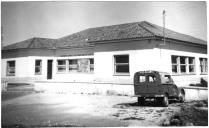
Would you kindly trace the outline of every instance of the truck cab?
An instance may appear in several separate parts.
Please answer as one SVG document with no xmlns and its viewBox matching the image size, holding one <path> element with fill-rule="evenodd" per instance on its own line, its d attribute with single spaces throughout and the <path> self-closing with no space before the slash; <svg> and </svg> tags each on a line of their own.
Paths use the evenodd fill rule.
<svg viewBox="0 0 209 128">
<path fill-rule="evenodd" d="M 170 98 L 171 99 L 176 99 L 182 102 L 185 100 L 185 92 L 183 88 L 178 88 L 175 84 L 170 74 L 165 72 L 153 71 L 138 71 L 140 72 L 136 72 L 134 76 L 134 87 L 135 97 L 139 98 L 138 99 L 138 103 L 141 104 L 143 104 L 146 98 L 147 99 L 155 99 L 162 103 L 164 107 L 165 106 L 168 106 Z"/>
</svg>

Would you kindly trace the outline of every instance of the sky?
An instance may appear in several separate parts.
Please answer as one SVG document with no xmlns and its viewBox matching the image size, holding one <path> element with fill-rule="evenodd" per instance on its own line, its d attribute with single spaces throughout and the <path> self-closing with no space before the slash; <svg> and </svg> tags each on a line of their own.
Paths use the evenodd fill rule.
<svg viewBox="0 0 209 128">
<path fill-rule="evenodd" d="M 89 2 L 84 1 L 84 2 L 56 2 L 50 1 L 46 2 L 42 2 L 1 2 L 1 26 L 2 42 L 4 46 L 21 41 L 34 37 L 39 37 L 57 39 L 88 28 L 98 27 L 118 24 L 136 22 L 145 21 L 162 26 L 163 26 L 162 13 L 164 9 L 166 12 L 165 23 L 165 27 L 172 30 L 185 34 L 193 36 L 203 40 L 207 40 L 207 11 L 206 2 L 197 1 L 173 2 L 149 2 L 135 1 L 129 2 L 125 1 L 121 2 L 117 1 L 115 2 L 111 1 Z"/>
</svg>

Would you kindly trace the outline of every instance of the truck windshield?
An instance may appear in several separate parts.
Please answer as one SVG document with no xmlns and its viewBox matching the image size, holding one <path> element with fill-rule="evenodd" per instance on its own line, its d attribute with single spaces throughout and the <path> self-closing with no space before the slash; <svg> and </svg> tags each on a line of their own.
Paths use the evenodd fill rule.
<svg viewBox="0 0 209 128">
<path fill-rule="evenodd" d="M 162 83 L 171 84 L 173 83 L 173 81 L 170 75 L 165 75 L 163 76 L 162 77 Z"/>
<path fill-rule="evenodd" d="M 148 75 L 148 82 L 155 82 L 156 81 L 156 77 L 153 75 Z"/>
</svg>

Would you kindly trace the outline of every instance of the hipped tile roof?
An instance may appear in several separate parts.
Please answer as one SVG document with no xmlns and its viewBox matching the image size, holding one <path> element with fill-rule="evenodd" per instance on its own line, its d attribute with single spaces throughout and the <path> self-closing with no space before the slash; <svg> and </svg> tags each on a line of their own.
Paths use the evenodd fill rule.
<svg viewBox="0 0 209 128">
<path fill-rule="evenodd" d="M 3 50 L 15 49 L 19 49 L 34 48 L 39 48 L 37 49 L 45 48 L 49 49 L 54 47 L 54 44 L 56 44 L 56 40 L 54 39 L 43 38 L 33 37 L 35 38 L 31 38 L 24 41 L 9 45 L 4 47 Z"/>
<path fill-rule="evenodd" d="M 14 44 L 5 47 L 4 49 L 8 49 L 29 48 L 54 48 L 52 47 L 61 48 L 66 48 L 79 47 L 92 46 L 91 42 L 95 43 L 99 43 L 101 42 L 118 40 L 131 39 L 149 38 L 152 37 L 163 37 L 163 27 L 144 21 L 140 22 L 129 23 L 116 25 L 114 25 L 101 27 L 91 28 L 72 34 L 58 39 L 35 38 L 30 39 Z M 167 29 L 165 29 L 165 37 L 170 39 L 182 41 L 190 43 L 200 44 L 203 45 L 207 45 L 207 42 L 191 36 L 183 34 Z"/>
</svg>

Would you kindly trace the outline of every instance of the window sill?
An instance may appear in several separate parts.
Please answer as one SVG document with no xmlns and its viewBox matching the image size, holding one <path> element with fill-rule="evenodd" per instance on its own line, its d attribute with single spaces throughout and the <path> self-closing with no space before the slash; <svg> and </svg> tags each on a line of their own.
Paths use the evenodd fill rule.
<svg viewBox="0 0 209 128">
<path fill-rule="evenodd" d="M 34 74 L 37 75 L 43 75 L 40 73 L 36 73 L 38 74 Z"/>
<path fill-rule="evenodd" d="M 124 74 L 116 73 L 118 74 L 113 74 L 113 76 L 130 76 L 130 74 Z"/>
<path fill-rule="evenodd" d="M 56 72 L 56 74 L 67 74 L 67 72 Z"/>
<path fill-rule="evenodd" d="M 202 73 L 199 75 L 209 75 L 206 73 Z"/>
<path fill-rule="evenodd" d="M 187 73 L 183 73 L 181 74 L 172 74 L 172 76 L 181 76 L 186 75 L 184 76 L 188 75 L 186 76 L 191 75 L 197 75 L 195 73 L 185 74 Z"/>
<path fill-rule="evenodd" d="M 88 72 L 90 73 L 82 72 L 58 72 L 55 74 L 94 74 L 94 72 Z"/>
</svg>

